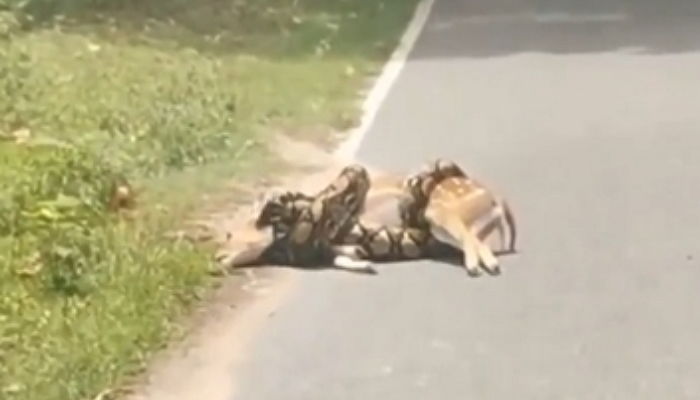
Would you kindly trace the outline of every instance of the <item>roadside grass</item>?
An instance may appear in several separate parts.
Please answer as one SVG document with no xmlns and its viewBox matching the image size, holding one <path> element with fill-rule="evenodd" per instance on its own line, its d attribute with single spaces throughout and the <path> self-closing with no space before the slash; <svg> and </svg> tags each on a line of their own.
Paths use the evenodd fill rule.
<svg viewBox="0 0 700 400">
<path fill-rule="evenodd" d="M 416 0 L 201 0 L 193 3 L 181 0 L 131 0 L 0 0 L 0 299 L 0 398 L 7 400 L 82 400 L 94 398 L 102 389 L 118 387 L 144 367 L 150 355 L 180 333 L 177 321 L 212 283 L 209 253 L 191 244 L 164 239 L 163 233 L 180 223 L 184 214 L 200 205 L 202 192 L 218 189 L 222 181 L 269 173 L 265 161 L 275 157 L 262 146 L 275 132 L 284 131 L 330 142 L 331 132 L 354 126 L 358 113 L 358 91 L 389 54 L 414 9 Z M 123 220 L 108 212 L 107 203 L 113 182 L 123 176 L 143 190 L 136 221 Z"/>
</svg>

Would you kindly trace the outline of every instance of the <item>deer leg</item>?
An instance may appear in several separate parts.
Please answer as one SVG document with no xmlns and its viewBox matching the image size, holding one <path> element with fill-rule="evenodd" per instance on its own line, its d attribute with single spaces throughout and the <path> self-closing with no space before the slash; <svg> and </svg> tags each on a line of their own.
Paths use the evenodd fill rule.
<svg viewBox="0 0 700 400">
<path fill-rule="evenodd" d="M 471 233 L 472 237 L 478 250 L 478 255 L 483 265 L 485 270 L 492 275 L 496 275 L 500 274 L 500 268 L 498 260 L 489 246 L 482 241 L 478 239 L 477 234 Z"/>
<path fill-rule="evenodd" d="M 370 261 L 360 259 L 360 248 L 356 245 L 336 245 L 332 247 L 335 255 L 333 261 L 333 265 L 337 268 L 355 272 L 367 273 L 372 274 L 376 274 L 377 272 Z"/>
</svg>

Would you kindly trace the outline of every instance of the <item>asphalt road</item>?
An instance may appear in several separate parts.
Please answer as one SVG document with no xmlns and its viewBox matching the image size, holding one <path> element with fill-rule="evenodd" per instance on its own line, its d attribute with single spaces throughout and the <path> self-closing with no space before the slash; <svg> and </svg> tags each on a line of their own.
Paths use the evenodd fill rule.
<svg viewBox="0 0 700 400">
<path fill-rule="evenodd" d="M 239 400 L 586 399 L 700 399 L 700 82 L 700 9 L 694 0 L 566 1 L 438 0 L 422 35 L 360 149 L 359 159 L 401 171 L 437 156 L 452 158 L 510 199 L 520 225 L 520 255 L 502 257 L 503 275 L 470 279 L 462 269 L 445 263 L 423 262 L 381 265 L 377 277 L 331 271 L 303 272 L 301 286 L 261 330 L 245 364 L 235 374 Z"/>
</svg>

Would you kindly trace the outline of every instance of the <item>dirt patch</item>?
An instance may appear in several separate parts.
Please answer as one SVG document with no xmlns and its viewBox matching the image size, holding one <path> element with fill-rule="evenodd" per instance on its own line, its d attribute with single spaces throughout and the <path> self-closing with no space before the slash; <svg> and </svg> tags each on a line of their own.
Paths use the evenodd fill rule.
<svg viewBox="0 0 700 400">
<path fill-rule="evenodd" d="M 253 280 L 242 280 L 229 277 L 222 280 L 221 285 L 207 300 L 203 302 L 191 318 L 192 331 L 183 342 L 178 343 L 153 360 L 148 376 L 132 390 L 129 400 L 223 400 L 229 398 L 234 389 L 231 372 L 243 359 L 257 328 L 273 315 L 276 309 L 293 286 L 294 282 L 291 270 L 279 270 L 272 268 L 259 271 Z"/>
</svg>

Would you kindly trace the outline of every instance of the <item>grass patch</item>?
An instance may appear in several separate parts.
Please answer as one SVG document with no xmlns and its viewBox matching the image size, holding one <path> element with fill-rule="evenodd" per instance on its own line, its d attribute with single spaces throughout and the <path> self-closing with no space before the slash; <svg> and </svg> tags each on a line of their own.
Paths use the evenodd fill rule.
<svg viewBox="0 0 700 400">
<path fill-rule="evenodd" d="M 177 224 L 182 213 L 196 205 L 201 193 L 222 179 L 262 173 L 264 153 L 260 145 L 275 131 L 304 132 L 306 127 L 326 127 L 322 132 L 351 127 L 357 119 L 357 93 L 367 76 L 378 70 L 412 13 L 417 0 L 201 0 L 196 2 L 180 0 L 0 0 L 0 267 L 0 398 L 7 400 L 88 400 L 105 388 L 120 386 L 124 378 L 142 368 L 150 355 L 177 332 L 177 320 L 209 285 L 209 254 L 189 244 L 164 240 L 161 233 Z M 140 220 L 126 223 L 107 212 L 107 200 L 114 180 L 124 176 L 151 189 L 141 204 Z"/>
</svg>

